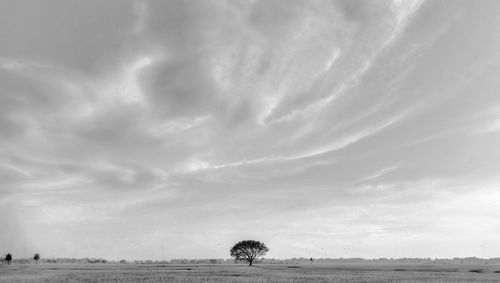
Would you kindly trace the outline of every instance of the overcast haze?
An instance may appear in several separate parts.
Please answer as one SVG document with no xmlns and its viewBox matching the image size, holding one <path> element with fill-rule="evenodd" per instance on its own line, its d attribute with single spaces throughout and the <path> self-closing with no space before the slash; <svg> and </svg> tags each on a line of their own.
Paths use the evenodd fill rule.
<svg viewBox="0 0 500 283">
<path fill-rule="evenodd" d="M 100 257 L 115 259 L 228 258 L 230 246 L 239 240 L 252 239 L 263 241 L 271 249 L 266 257 L 496 257 L 500 255 L 500 1 L 349 1 L 29 1 L 0 1 L 0 253 L 22 257 L 38 252 L 44 257 Z"/>
</svg>

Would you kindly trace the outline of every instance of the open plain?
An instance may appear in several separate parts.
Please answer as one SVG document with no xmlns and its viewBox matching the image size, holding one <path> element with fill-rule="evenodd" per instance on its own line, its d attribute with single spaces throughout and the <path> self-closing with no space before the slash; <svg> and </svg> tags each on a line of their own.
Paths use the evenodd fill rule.
<svg viewBox="0 0 500 283">
<path fill-rule="evenodd" d="M 233 264 L 192 265 L 152 264 L 14 264 L 10 265 L 0 265 L 0 282 L 163 282 L 297 282 L 439 282 L 500 282 L 500 266 L 486 265 L 398 265 L 364 264 L 360 265 L 342 264 L 309 264 L 297 265 L 275 264 L 265 264 L 249 267 L 245 265 Z"/>
</svg>

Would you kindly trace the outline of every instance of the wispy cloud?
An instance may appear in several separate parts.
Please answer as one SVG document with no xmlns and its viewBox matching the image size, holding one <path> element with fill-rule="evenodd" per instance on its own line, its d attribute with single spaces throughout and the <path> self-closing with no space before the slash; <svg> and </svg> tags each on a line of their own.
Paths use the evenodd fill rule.
<svg viewBox="0 0 500 283">
<path fill-rule="evenodd" d="M 2 163 L 4 164 L 0 164 L 0 168 L 1 167 L 5 169 L 16 173 L 26 177 L 31 177 L 31 174 L 27 171 L 19 168 L 10 164 L 8 164 Z"/>
<path fill-rule="evenodd" d="M 402 166 L 398 165 L 394 165 L 389 167 L 383 168 L 379 170 L 372 174 L 365 177 L 360 180 L 362 182 L 373 180 L 379 178 L 392 172 L 400 168 Z"/>
</svg>

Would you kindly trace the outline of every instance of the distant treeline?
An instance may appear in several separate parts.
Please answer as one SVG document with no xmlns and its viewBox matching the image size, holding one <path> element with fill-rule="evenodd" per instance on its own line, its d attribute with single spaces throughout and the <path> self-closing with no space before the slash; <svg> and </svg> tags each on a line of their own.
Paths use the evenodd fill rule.
<svg viewBox="0 0 500 283">
<path fill-rule="evenodd" d="M 258 263 L 265 264 L 491 264 L 493 265 L 500 264 L 500 258 L 495 258 L 485 259 L 474 257 L 468 257 L 466 258 L 440 259 L 422 258 L 399 258 L 395 259 L 391 258 L 366 259 L 360 258 L 301 258 L 283 259 L 265 258 L 258 261 Z M 38 263 L 58 263 L 69 264 L 73 263 L 86 264 L 125 264 L 129 263 L 138 264 L 242 264 L 240 263 L 235 263 L 234 259 L 182 259 L 160 260 L 138 260 L 132 261 L 122 260 L 116 261 L 99 258 L 48 258 L 46 259 L 40 259 Z M 34 262 L 34 259 L 17 259 L 13 258 L 12 263 L 16 263 L 25 264 Z"/>
<path fill-rule="evenodd" d="M 485 259 L 474 257 L 469 257 L 465 258 L 440 259 L 424 258 L 379 258 L 375 259 L 353 258 L 311 258 L 303 258 L 281 259 L 264 259 L 260 262 L 271 264 L 310 264 L 314 263 L 319 264 L 323 263 L 324 264 L 500 264 L 500 258 L 495 258 Z"/>
</svg>

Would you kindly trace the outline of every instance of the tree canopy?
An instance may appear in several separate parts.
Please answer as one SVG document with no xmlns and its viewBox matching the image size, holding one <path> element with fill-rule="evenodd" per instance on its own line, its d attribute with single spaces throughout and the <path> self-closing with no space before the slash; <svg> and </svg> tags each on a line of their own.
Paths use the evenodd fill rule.
<svg viewBox="0 0 500 283">
<path fill-rule="evenodd" d="M 251 267 L 255 259 L 264 256 L 269 250 L 264 243 L 258 241 L 252 240 L 245 240 L 239 242 L 232 247 L 230 251 L 231 256 L 235 258 L 235 260 L 240 261 L 247 261 Z"/>
</svg>

